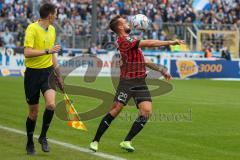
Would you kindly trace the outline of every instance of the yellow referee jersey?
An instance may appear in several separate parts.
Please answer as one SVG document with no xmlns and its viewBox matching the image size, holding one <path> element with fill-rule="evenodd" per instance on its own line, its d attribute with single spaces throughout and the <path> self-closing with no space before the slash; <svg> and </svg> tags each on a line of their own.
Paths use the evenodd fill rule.
<svg viewBox="0 0 240 160">
<path fill-rule="evenodd" d="M 42 50 L 49 49 L 53 48 L 53 47 L 55 43 L 56 35 L 54 26 L 50 25 L 49 24 L 48 30 L 44 29 L 38 22 L 37 22 L 30 24 L 27 28 L 25 34 L 24 47 L 30 47 L 37 50 Z M 49 55 L 44 55 L 36 57 L 30 58 L 25 58 L 25 66 L 29 68 L 34 68 L 38 69 L 45 68 L 49 67 L 53 65 L 52 58 L 52 54 L 47 54 Z"/>
</svg>

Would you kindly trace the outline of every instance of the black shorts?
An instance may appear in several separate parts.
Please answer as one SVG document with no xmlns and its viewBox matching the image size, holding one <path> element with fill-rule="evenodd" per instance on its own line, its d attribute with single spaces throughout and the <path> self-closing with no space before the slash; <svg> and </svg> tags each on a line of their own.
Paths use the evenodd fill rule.
<svg viewBox="0 0 240 160">
<path fill-rule="evenodd" d="M 44 92 L 50 89 L 55 89 L 49 86 L 49 78 L 53 71 L 53 67 L 50 67 L 41 69 L 26 68 L 24 79 L 24 85 L 26 100 L 29 105 L 30 105 L 39 104 L 40 92 L 41 90 L 42 94 L 46 93 Z"/>
<path fill-rule="evenodd" d="M 116 93 L 114 100 L 124 104 L 125 105 L 127 104 L 130 98 L 133 98 L 136 105 L 138 108 L 138 104 L 144 101 L 148 101 L 152 102 L 150 93 L 144 78 L 141 79 L 137 78 L 135 79 L 120 79 L 119 85 L 118 85 Z"/>
</svg>

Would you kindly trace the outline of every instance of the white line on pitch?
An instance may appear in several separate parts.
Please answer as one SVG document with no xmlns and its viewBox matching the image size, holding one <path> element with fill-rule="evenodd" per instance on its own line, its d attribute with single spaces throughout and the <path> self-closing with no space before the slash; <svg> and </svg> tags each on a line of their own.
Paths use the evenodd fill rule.
<svg viewBox="0 0 240 160">
<path fill-rule="evenodd" d="M 96 156 L 107 159 L 118 160 L 127 160 L 124 158 L 119 157 L 104 153 L 100 152 L 97 152 L 95 153 L 86 148 L 81 147 L 71 144 L 67 143 L 52 139 L 48 139 L 49 142 L 54 144 L 68 148 L 82 152 Z M 26 133 L 20 130 L 19 130 L 12 128 L 7 127 L 0 125 L 0 129 L 15 133 L 22 135 L 26 135 Z M 38 138 L 38 135 L 35 135 L 34 138 Z"/>
</svg>

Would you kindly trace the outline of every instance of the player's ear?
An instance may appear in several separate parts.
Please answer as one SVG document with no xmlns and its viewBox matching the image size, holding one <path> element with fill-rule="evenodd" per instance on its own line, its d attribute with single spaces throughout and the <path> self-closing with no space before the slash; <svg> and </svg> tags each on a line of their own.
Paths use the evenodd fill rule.
<svg viewBox="0 0 240 160">
<path fill-rule="evenodd" d="M 47 20 L 51 20 L 51 14 L 49 14 L 47 18 Z"/>
<path fill-rule="evenodd" d="M 118 30 L 123 30 L 124 28 L 124 26 L 123 25 L 119 25 L 118 28 Z"/>
<path fill-rule="evenodd" d="M 51 20 L 53 19 L 55 15 L 54 14 L 56 13 L 51 13 L 50 15 L 49 13 L 48 19 Z"/>
</svg>

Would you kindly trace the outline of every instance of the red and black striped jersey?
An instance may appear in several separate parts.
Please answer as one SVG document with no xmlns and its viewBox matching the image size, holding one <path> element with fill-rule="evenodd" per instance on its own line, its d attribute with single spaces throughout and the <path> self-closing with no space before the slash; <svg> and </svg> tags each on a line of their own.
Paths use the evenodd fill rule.
<svg viewBox="0 0 240 160">
<path fill-rule="evenodd" d="M 139 48 L 139 46 L 140 40 L 134 38 L 128 37 L 130 36 L 127 36 L 123 37 L 118 37 L 117 41 L 118 47 L 119 52 L 120 50 L 121 59 L 122 63 L 120 67 L 120 78 L 128 79 L 139 78 L 144 78 L 146 77 L 146 73 L 145 62 L 143 54 L 141 48 Z"/>
</svg>

